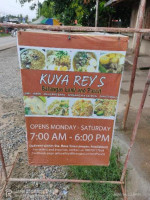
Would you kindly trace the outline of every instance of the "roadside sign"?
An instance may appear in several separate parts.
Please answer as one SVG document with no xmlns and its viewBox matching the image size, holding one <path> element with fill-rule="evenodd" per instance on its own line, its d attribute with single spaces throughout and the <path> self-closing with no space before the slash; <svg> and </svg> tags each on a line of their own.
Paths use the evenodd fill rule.
<svg viewBox="0 0 150 200">
<path fill-rule="evenodd" d="M 113 133 L 116 116 L 116 110 L 118 102 L 120 86 L 128 41 L 128 37 L 104 34 L 81 34 L 37 32 L 21 32 L 18 33 L 18 49 L 19 61 L 21 72 L 26 124 L 27 130 L 28 152 L 29 164 L 36 165 L 98 165 L 109 166 L 109 159 L 113 137 Z"/>
</svg>

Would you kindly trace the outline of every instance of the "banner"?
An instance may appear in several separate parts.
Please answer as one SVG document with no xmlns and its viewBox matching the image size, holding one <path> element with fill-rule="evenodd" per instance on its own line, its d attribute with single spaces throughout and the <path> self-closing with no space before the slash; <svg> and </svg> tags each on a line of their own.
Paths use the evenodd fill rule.
<svg viewBox="0 0 150 200">
<path fill-rule="evenodd" d="M 37 32 L 18 32 L 18 49 L 19 61 L 21 72 L 23 93 L 27 134 L 29 164 L 36 165 L 99 165 L 108 166 L 113 137 L 113 133 L 119 94 L 121 80 L 128 40 L 128 37 L 113 35 L 81 34 Z"/>
</svg>

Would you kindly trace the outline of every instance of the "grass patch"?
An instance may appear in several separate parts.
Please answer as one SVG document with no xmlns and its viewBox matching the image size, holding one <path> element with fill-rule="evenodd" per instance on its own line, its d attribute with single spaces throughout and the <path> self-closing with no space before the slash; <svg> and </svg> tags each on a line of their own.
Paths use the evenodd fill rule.
<svg viewBox="0 0 150 200">
<path fill-rule="evenodd" d="M 6 33 L 0 33 L 0 37 L 3 37 L 10 36 L 9 32 L 8 34 Z"/>
<path fill-rule="evenodd" d="M 81 184 L 82 188 L 84 192 L 84 196 L 86 200 L 114 200 L 118 199 L 115 193 L 121 193 L 120 185 L 110 184 L 104 184 L 94 183 L 94 181 L 95 180 L 115 181 L 119 181 L 121 176 L 123 166 L 118 159 L 118 155 L 120 155 L 120 150 L 117 148 L 113 148 L 111 154 L 110 161 L 110 165 L 107 167 L 101 166 L 103 167 L 97 166 L 70 166 L 69 169 L 69 177 L 74 178 L 82 179 L 87 180 L 92 180 L 93 182 L 93 183 L 85 183 Z"/>
</svg>

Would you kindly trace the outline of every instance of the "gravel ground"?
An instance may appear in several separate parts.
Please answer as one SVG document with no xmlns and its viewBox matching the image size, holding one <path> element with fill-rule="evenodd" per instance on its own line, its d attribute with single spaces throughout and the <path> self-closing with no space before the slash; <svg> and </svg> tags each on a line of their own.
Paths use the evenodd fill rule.
<svg viewBox="0 0 150 200">
<path fill-rule="evenodd" d="M 0 87 L 0 115 L 1 119 L 0 124 L 0 140 L 4 154 L 5 158 L 6 165 L 10 165 L 14 159 L 17 152 L 21 151 L 22 153 L 19 157 L 18 161 L 14 170 L 12 177 L 37 178 L 65 178 L 67 174 L 67 167 L 56 166 L 42 167 L 35 167 L 27 165 L 26 144 L 26 132 L 25 125 L 23 104 L 22 95 L 21 81 L 20 74 L 20 70 L 18 66 L 17 53 L 16 48 L 12 48 L 0 52 L 0 78 L 1 82 Z M 37 183 L 33 182 L 31 183 L 12 183 L 7 186 L 6 192 L 3 199 L 12 200 L 26 200 L 31 199 L 42 200 L 54 200 L 67 199 L 69 187 L 69 184 L 59 183 Z"/>
</svg>

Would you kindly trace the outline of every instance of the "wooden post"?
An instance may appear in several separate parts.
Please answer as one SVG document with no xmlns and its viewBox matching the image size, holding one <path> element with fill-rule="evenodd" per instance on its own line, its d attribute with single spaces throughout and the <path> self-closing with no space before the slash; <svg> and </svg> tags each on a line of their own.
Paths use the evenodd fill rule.
<svg viewBox="0 0 150 200">
<path fill-rule="evenodd" d="M 5 181 L 7 181 L 7 173 L 5 163 L 2 149 L 2 148 L 0 143 L 0 159 L 2 164 L 2 168 L 4 173 Z"/>
<path fill-rule="evenodd" d="M 137 33 L 134 33 L 133 37 L 132 46 L 132 52 L 134 53 L 135 52 L 136 44 L 137 37 Z M 139 16 L 140 12 L 139 14 L 140 8 L 139 10 L 138 8 L 136 21 L 135 28 L 138 28 L 139 26 Z M 138 6 L 140 6 L 140 1 L 139 4 Z"/>
<path fill-rule="evenodd" d="M 142 113 L 144 105 L 147 95 L 150 84 L 150 69 L 149 71 L 145 85 L 145 86 L 142 97 L 140 105 L 138 111 L 138 113 L 137 113 L 135 122 L 132 134 L 130 144 L 127 155 L 126 156 L 126 157 L 123 170 L 122 175 L 120 181 L 122 181 L 123 183 L 126 174 L 127 168 L 127 167 L 129 160 L 130 155 L 133 145 L 134 144 L 137 133 L 138 128 L 140 121 L 140 120 Z"/>
<path fill-rule="evenodd" d="M 126 106 L 123 122 L 123 128 L 125 129 L 129 110 L 131 101 L 132 98 L 134 85 L 136 72 L 137 67 L 138 59 L 140 49 L 141 35 L 143 34 L 139 33 L 138 32 L 136 40 L 136 44 L 134 56 L 133 66 L 131 78 L 129 91 L 127 104 Z M 139 13 L 138 16 L 138 28 L 142 28 L 143 26 L 144 17 L 146 4 L 146 0 L 141 0 L 138 13 Z"/>
<path fill-rule="evenodd" d="M 99 0 L 96 0 L 96 10 L 95 23 L 95 27 L 97 27 L 98 23 L 98 12 L 99 4 Z"/>
</svg>

